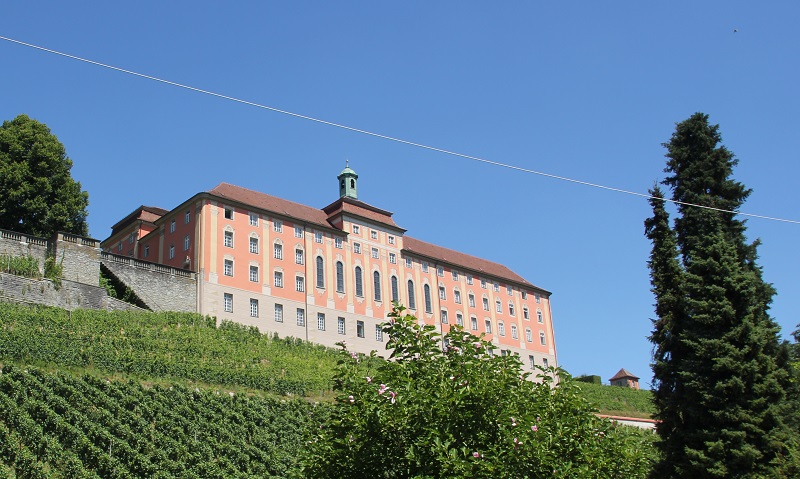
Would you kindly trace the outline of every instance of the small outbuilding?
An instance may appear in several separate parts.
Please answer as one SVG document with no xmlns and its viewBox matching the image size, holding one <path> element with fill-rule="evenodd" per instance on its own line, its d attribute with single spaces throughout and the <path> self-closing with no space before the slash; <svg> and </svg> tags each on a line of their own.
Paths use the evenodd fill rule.
<svg viewBox="0 0 800 479">
<path fill-rule="evenodd" d="M 628 371 L 622 367 L 609 381 L 612 386 L 617 386 L 626 387 L 639 390 L 639 377 L 632 374 Z"/>
</svg>

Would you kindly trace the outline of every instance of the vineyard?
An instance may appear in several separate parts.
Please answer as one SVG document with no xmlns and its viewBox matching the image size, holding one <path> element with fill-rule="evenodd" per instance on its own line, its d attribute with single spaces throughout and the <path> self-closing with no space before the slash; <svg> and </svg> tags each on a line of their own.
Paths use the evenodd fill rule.
<svg viewBox="0 0 800 479">
<path fill-rule="evenodd" d="M 33 307 L 0 303 L 0 477 L 60 478 L 171 477 L 285 477 L 299 474 L 299 460 L 310 430 L 327 423 L 337 353 L 331 349 L 297 340 L 261 334 L 254 328 L 187 313 L 112 312 Z M 580 383 L 587 397 L 602 410 L 643 417 L 649 414 L 648 392 Z"/>
<path fill-rule="evenodd" d="M 0 477 L 55 478 L 172 478 L 285 477 L 297 469 L 296 461 L 307 428 L 324 422 L 324 406 L 315 407 L 305 401 L 295 400 L 290 401 L 174 386 L 145 388 L 136 382 L 109 381 L 89 375 L 81 377 L 5 365 L 0 376 Z"/>
<path fill-rule="evenodd" d="M 256 328 L 223 322 L 218 328 L 213 318 L 187 313 L 113 312 L 90 310 L 68 311 L 56 308 L 19 306 L 0 302 L 0 359 L 59 367 L 96 369 L 108 373 L 117 372 L 141 378 L 169 378 L 256 389 L 281 394 L 308 396 L 330 392 L 335 356 L 331 349 L 290 338 L 281 339 L 260 333 Z"/>
</svg>

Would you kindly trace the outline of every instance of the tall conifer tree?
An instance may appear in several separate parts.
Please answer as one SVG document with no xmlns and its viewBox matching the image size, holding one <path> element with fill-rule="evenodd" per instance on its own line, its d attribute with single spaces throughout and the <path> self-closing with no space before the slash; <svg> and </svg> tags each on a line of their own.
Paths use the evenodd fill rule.
<svg viewBox="0 0 800 479">
<path fill-rule="evenodd" d="M 652 192 L 653 216 L 645 221 L 646 235 L 653 244 L 649 265 L 657 315 L 651 340 L 654 344 L 654 392 L 661 458 L 652 476 L 660 478 L 727 477 L 763 477 L 773 474 L 785 451 L 786 427 L 782 418 L 789 373 L 786 346 L 779 341 L 779 328 L 767 313 L 775 290 L 762 279 L 762 271 L 756 262 L 758 241 L 750 243 L 745 238 L 746 225 L 733 214 L 744 202 L 751 191 L 730 178 L 737 160 L 720 142 L 719 126 L 708 124 L 708 115 L 697 113 L 679 124 L 667 144 L 667 177 L 662 183 L 670 188 L 677 205 L 677 216 L 671 228 L 661 191 L 656 187 Z"/>
</svg>

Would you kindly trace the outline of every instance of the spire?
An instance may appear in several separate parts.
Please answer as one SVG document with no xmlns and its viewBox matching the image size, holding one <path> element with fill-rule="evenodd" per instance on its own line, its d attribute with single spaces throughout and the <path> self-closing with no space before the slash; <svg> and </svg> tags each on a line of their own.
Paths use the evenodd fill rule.
<svg viewBox="0 0 800 479">
<path fill-rule="evenodd" d="M 336 177 L 339 181 L 339 193 L 341 198 L 346 197 L 354 199 L 358 199 L 357 194 L 357 182 L 358 176 L 354 170 L 349 167 L 349 159 L 346 159 L 346 168 Z"/>
</svg>

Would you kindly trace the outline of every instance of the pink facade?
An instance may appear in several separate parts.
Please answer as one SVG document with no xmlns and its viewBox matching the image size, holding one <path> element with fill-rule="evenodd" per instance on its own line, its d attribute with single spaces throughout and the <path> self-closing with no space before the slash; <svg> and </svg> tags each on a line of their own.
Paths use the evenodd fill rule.
<svg viewBox="0 0 800 479">
<path fill-rule="evenodd" d="M 405 236 L 405 230 L 395 224 L 391 213 L 359 201 L 355 192 L 357 174 L 348 168 L 340 176 L 340 199 L 321 210 L 225 183 L 193 197 L 153 221 L 153 229 L 139 237 L 133 257 L 198 272 L 197 312 L 258 327 L 262 331 L 300 338 L 330 346 L 344 339 L 353 350 L 384 352 L 387 338 L 378 331 L 396 299 L 421 320 L 445 332 L 459 322 L 466 330 L 491 340 L 502 354 L 518 353 L 525 365 L 557 365 L 549 293 L 523 279 L 504 266 Z M 104 249 L 116 254 L 115 244 L 131 229 L 115 226 L 119 230 L 103 243 Z"/>
</svg>

